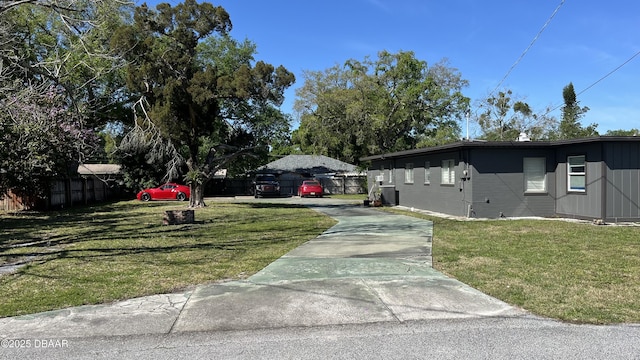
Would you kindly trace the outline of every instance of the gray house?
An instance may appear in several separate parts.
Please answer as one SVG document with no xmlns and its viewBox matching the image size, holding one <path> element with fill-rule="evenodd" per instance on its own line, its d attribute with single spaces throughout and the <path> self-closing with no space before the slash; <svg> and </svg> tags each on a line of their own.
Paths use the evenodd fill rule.
<svg viewBox="0 0 640 360">
<path fill-rule="evenodd" d="M 380 192 L 384 204 L 411 207 L 459 216 L 485 218 L 536 216 L 551 217 L 557 216 L 586 219 L 600 219 L 611 222 L 640 220 L 640 137 L 596 137 L 592 138 L 546 142 L 498 142 L 464 141 L 446 145 L 366 157 L 361 160 L 370 162 L 368 181 L 370 192 Z"/>
</svg>

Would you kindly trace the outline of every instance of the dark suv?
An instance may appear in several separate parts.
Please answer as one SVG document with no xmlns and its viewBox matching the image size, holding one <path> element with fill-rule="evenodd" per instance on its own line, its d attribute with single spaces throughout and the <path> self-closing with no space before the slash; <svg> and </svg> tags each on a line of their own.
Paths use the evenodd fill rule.
<svg viewBox="0 0 640 360">
<path fill-rule="evenodd" d="M 280 196 L 280 186 L 277 180 L 275 175 L 271 174 L 257 174 L 254 183 L 254 189 L 256 198 L 263 196 Z"/>
</svg>

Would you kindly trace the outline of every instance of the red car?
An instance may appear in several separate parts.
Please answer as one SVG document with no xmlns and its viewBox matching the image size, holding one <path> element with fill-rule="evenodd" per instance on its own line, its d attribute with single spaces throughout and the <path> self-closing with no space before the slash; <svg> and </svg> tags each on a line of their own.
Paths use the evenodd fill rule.
<svg viewBox="0 0 640 360">
<path fill-rule="evenodd" d="M 183 201 L 187 200 L 190 196 L 190 190 L 189 186 L 182 185 L 174 183 L 167 183 L 159 187 L 147 189 L 140 191 L 137 195 L 137 199 L 142 201 L 159 200 L 174 200 Z"/>
<path fill-rule="evenodd" d="M 303 197 L 308 196 L 323 197 L 323 188 L 320 182 L 316 180 L 304 180 L 302 184 L 298 188 L 298 196 Z"/>
</svg>

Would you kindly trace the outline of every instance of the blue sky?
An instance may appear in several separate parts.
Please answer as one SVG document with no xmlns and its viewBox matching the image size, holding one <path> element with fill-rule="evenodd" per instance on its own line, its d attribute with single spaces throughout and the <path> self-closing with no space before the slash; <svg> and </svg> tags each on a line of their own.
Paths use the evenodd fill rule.
<svg viewBox="0 0 640 360">
<path fill-rule="evenodd" d="M 303 85 L 303 70 L 321 71 L 350 59 L 362 60 L 367 56 L 375 59 L 379 51 L 413 51 L 418 59 L 434 64 L 444 58 L 471 83 L 463 91 L 474 103 L 495 90 L 510 89 L 538 113 L 544 113 L 545 108 L 563 105 L 562 90 L 569 82 L 573 83 L 581 105 L 591 108 L 582 120 L 583 125 L 597 123 L 599 132 L 603 135 L 607 130 L 640 128 L 640 3 L 636 0 L 484 0 L 360 0 L 324 1 L 284 0 L 265 1 L 253 0 L 220 0 L 210 2 L 226 9 L 233 24 L 232 37 L 241 40 L 247 38 L 256 44 L 258 52 L 256 59 L 285 67 L 296 74 L 297 82 L 287 91 L 282 110 L 291 114 L 296 88 Z M 500 86 L 501 81 L 535 38 L 536 40 Z M 595 85 L 597 81 L 630 59 L 628 63 Z M 561 111 L 557 110 L 551 113 L 558 119 Z M 181 1 L 169 0 L 174 6 Z M 151 5 L 159 1 L 146 1 Z"/>
</svg>

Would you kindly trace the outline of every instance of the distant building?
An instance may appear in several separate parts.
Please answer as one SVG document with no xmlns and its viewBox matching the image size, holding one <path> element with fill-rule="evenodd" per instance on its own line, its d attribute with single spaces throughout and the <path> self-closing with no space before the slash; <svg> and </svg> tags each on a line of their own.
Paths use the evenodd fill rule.
<svg viewBox="0 0 640 360">
<path fill-rule="evenodd" d="M 80 164 L 77 170 L 78 174 L 82 176 L 92 176 L 102 181 L 111 182 L 121 182 L 123 174 L 121 169 L 121 165 L 117 164 Z"/>
<path fill-rule="evenodd" d="M 319 155 L 289 155 L 269 163 L 256 169 L 256 173 L 272 173 L 278 175 L 281 187 L 281 193 L 286 194 L 295 194 L 298 187 L 304 179 L 313 178 L 319 179 L 325 188 L 325 193 L 332 194 L 354 193 L 352 194 L 364 193 L 366 190 L 366 172 L 358 170 L 356 166 L 330 157 Z"/>
</svg>

